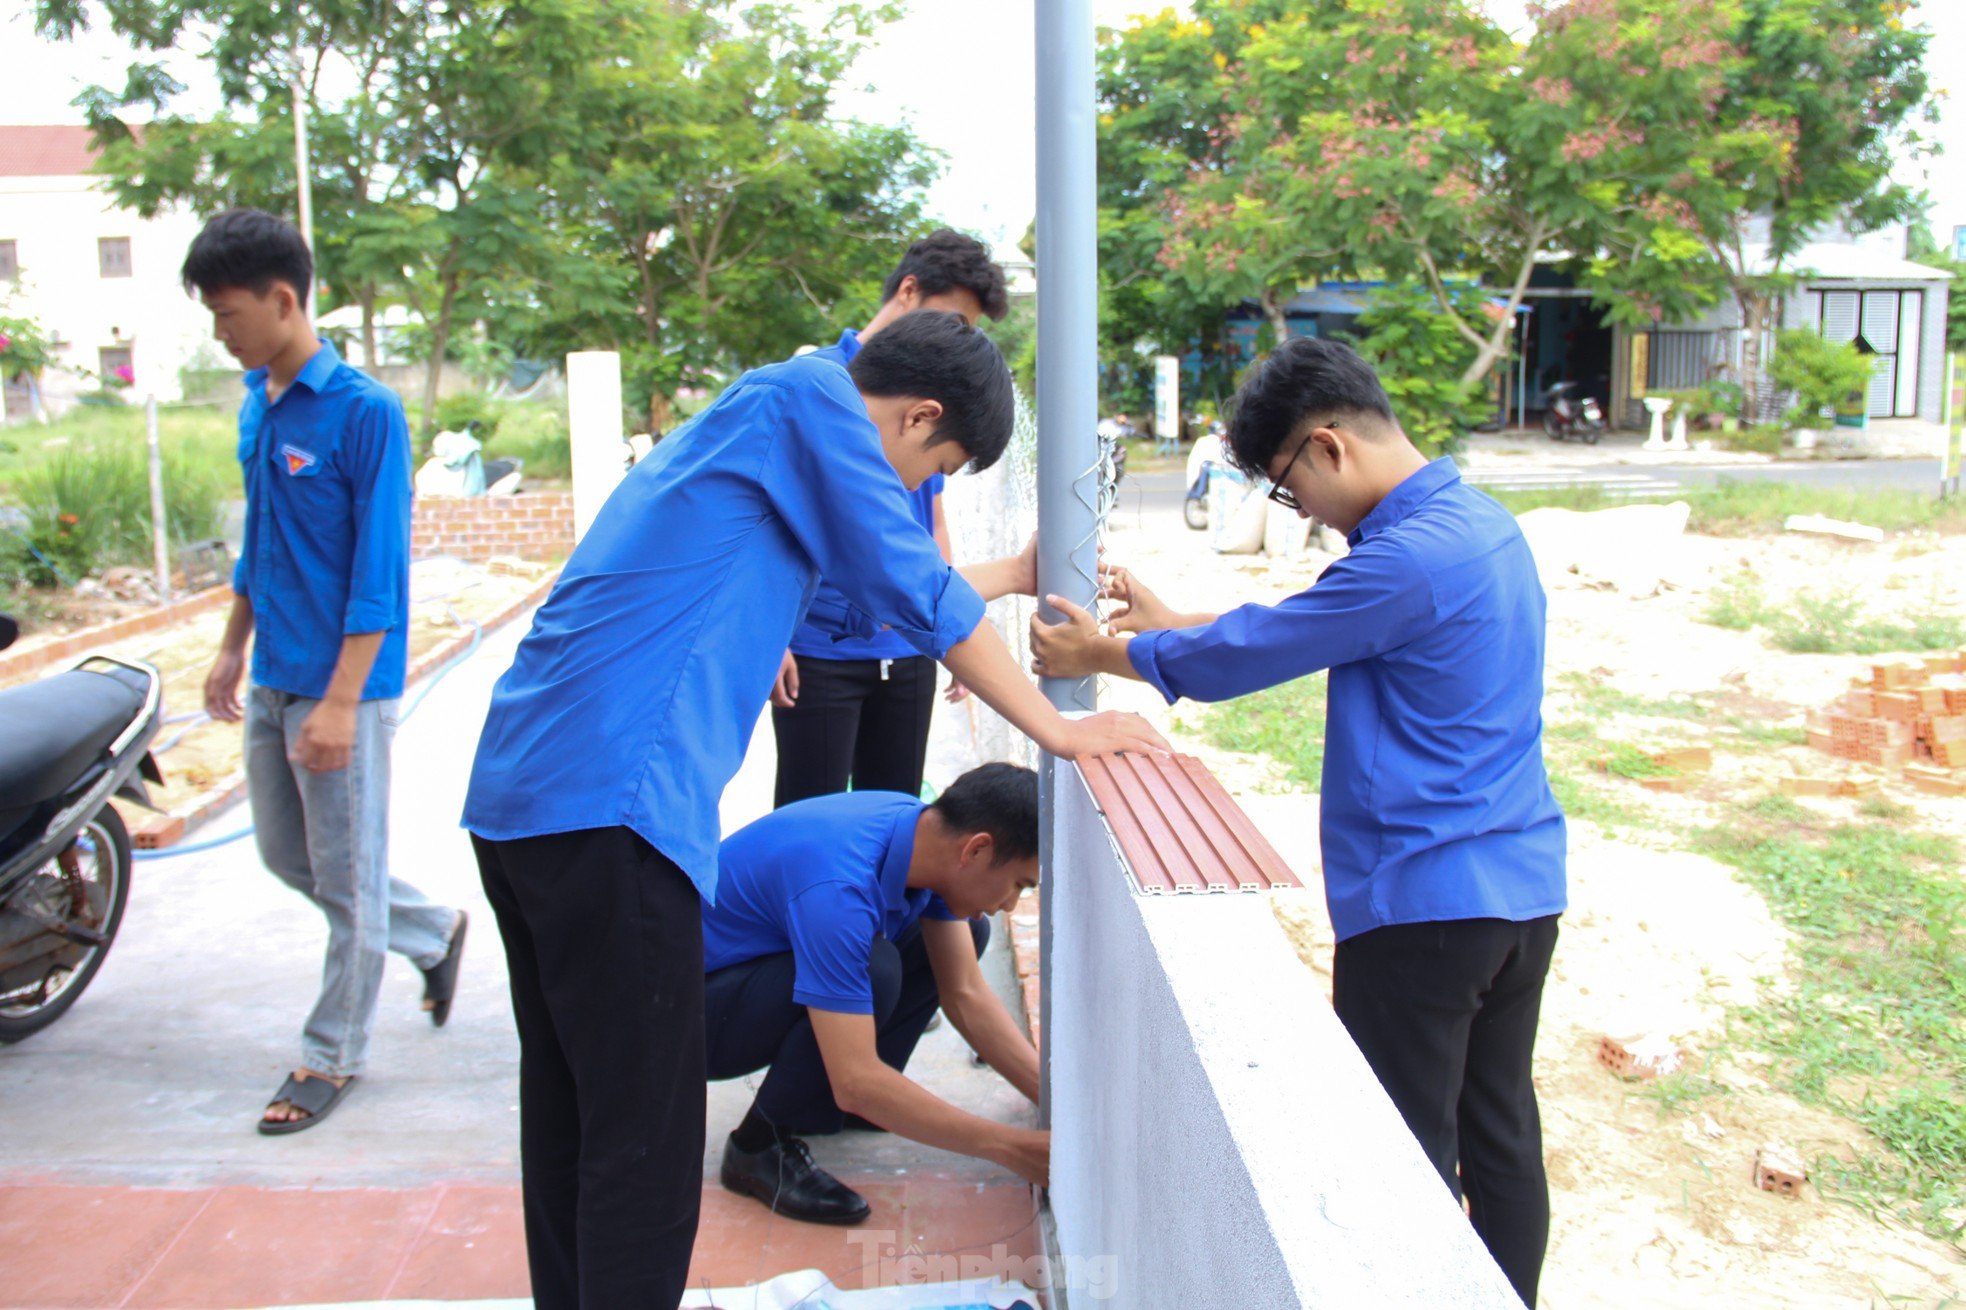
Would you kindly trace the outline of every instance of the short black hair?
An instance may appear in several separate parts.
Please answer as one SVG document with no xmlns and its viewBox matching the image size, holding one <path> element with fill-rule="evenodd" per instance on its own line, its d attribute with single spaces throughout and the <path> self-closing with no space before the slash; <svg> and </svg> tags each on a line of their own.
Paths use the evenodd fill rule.
<svg viewBox="0 0 1966 1310">
<path fill-rule="evenodd" d="M 1298 336 L 1281 343 L 1239 389 L 1233 401 L 1227 440 L 1231 461 L 1244 472 L 1266 480 L 1283 442 L 1306 420 L 1328 420 L 1369 416 L 1397 425 L 1390 402 L 1374 370 L 1351 346 L 1336 340 Z"/>
<path fill-rule="evenodd" d="M 275 281 L 290 284 L 303 308 L 307 305 L 314 269 L 313 257 L 299 231 L 284 219 L 257 209 L 235 208 L 212 217 L 191 244 L 180 273 L 185 289 L 208 293 L 239 286 L 262 296 Z"/>
<path fill-rule="evenodd" d="M 853 381 L 865 396 L 908 397 L 938 400 L 944 407 L 931 446 L 953 439 L 961 445 L 976 470 L 987 469 L 1000 458 L 1010 439 L 1015 417 L 1014 385 L 1003 357 L 990 338 L 952 311 L 919 311 L 905 315 L 881 330 L 860 349 L 848 367 Z"/>
<path fill-rule="evenodd" d="M 1008 314 L 1008 300 L 1003 271 L 980 240 L 944 227 L 913 243 L 883 286 L 882 301 L 892 300 L 904 278 L 913 275 L 923 296 L 937 295 L 959 288 L 971 291 L 990 320 L 1001 321 Z"/>
<path fill-rule="evenodd" d="M 994 839 L 995 862 L 1036 857 L 1039 848 L 1038 779 L 1033 769 L 1001 762 L 982 765 L 959 776 L 931 805 L 951 831 L 963 834 L 986 832 Z"/>
</svg>

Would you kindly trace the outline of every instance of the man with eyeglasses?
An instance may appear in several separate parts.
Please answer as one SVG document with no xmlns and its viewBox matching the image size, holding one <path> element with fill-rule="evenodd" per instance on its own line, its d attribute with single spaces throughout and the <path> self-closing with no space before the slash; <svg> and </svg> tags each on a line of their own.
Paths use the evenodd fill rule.
<svg viewBox="0 0 1966 1310">
<path fill-rule="evenodd" d="M 1227 444 L 1238 467 L 1274 482 L 1273 501 L 1346 532 L 1351 548 L 1307 589 L 1272 606 L 1251 604 L 1222 615 L 1174 612 L 1124 570 L 1110 570 L 1105 591 L 1126 606 L 1106 635 L 1083 610 L 1050 596 L 1066 622 L 1032 625 L 1034 668 L 1057 677 L 1102 673 L 1148 681 L 1168 699 L 1222 700 L 1330 669 L 1320 827 L 1327 900 L 1337 939 L 1332 991 L 1335 1011 L 1526 1305 L 1534 1306 L 1550 1219 L 1531 1064 L 1541 996 L 1565 900 L 1566 823 L 1549 787 L 1541 749 L 1546 596 L 1515 519 L 1491 498 L 1464 483 L 1451 459 L 1427 460 L 1403 434 L 1374 371 L 1345 344 L 1301 337 L 1279 347 L 1238 394 Z"/>
</svg>

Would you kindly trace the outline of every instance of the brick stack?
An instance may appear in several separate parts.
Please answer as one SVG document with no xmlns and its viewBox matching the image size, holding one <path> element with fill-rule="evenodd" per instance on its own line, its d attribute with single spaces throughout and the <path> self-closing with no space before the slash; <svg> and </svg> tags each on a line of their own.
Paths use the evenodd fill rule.
<svg viewBox="0 0 1966 1310">
<path fill-rule="evenodd" d="M 572 495 L 564 492 L 531 492 L 514 497 L 418 498 L 414 505 L 412 551 L 417 558 L 444 554 L 478 562 L 502 555 L 535 561 L 561 561 L 570 554 L 574 543 Z"/>
<path fill-rule="evenodd" d="M 1902 769 L 1907 779 L 1937 793 L 1966 794 L 1966 670 L 1966 651 L 1918 660 L 1897 660 L 1874 665 L 1868 680 L 1857 682 L 1831 710 L 1810 717 L 1809 743 L 1840 758 L 1889 769 Z"/>
</svg>

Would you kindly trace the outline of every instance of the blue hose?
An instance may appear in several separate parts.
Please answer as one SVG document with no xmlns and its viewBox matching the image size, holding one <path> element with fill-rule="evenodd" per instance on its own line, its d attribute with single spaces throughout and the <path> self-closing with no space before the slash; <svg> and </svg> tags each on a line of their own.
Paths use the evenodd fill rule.
<svg viewBox="0 0 1966 1310">
<path fill-rule="evenodd" d="M 439 668 L 424 684 L 401 716 L 401 722 L 407 722 L 442 679 L 472 656 L 482 644 L 483 626 L 475 620 L 466 620 L 472 631 L 466 648 Z M 251 824 L 243 828 L 220 837 L 158 850 L 141 850 L 133 852 L 135 860 L 148 861 L 165 859 L 213 850 L 252 835 L 255 830 Z M 168 745 L 176 743 L 174 737 Z"/>
</svg>

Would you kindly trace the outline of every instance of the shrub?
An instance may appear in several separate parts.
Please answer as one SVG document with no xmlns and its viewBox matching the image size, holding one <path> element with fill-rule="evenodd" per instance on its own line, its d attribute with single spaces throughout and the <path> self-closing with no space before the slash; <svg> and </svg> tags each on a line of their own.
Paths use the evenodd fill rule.
<svg viewBox="0 0 1966 1310">
<path fill-rule="evenodd" d="M 1794 403 L 1785 420 L 1792 426 L 1813 426 L 1827 414 L 1861 414 L 1863 399 L 1875 371 L 1871 359 L 1852 344 L 1831 342 L 1812 329 L 1790 329 L 1778 334 L 1776 354 L 1770 365 L 1770 377 L 1779 389 L 1794 394 Z"/>
<path fill-rule="evenodd" d="M 1462 383 L 1461 376 L 1474 357 L 1474 349 L 1439 310 L 1430 294 L 1417 288 L 1387 287 L 1374 292 L 1370 304 L 1357 320 L 1356 348 L 1376 369 L 1402 428 L 1422 450 L 1435 455 L 1455 450 L 1470 429 L 1487 415 L 1479 387 Z M 1470 316 L 1481 322 L 1478 311 Z"/>
</svg>

